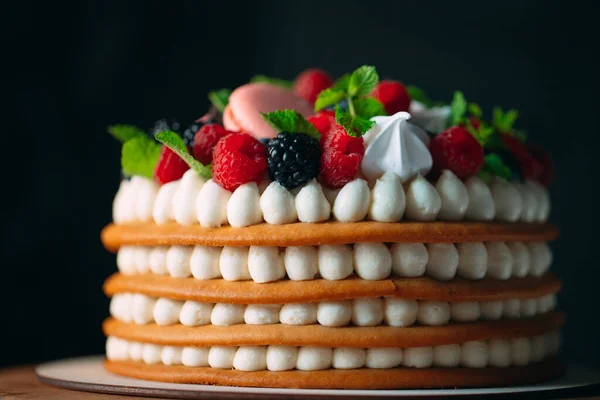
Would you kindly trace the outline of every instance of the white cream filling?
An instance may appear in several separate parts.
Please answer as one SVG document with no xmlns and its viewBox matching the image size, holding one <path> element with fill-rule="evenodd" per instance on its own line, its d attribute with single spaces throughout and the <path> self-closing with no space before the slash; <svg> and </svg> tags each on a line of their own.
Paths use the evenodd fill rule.
<svg viewBox="0 0 600 400">
<path fill-rule="evenodd" d="M 121 182 L 113 202 L 113 221 L 118 224 L 139 221 L 153 221 L 159 224 L 175 221 L 182 225 L 200 224 L 205 227 L 219 227 L 226 223 L 238 227 L 254 225 L 265 221 L 270 224 L 286 224 L 296 222 L 320 222 L 329 220 L 331 216 L 340 221 L 348 222 L 369 219 L 381 222 L 397 222 L 403 220 L 431 221 L 436 220 L 456 221 L 465 220 L 487 221 L 495 219 L 507 222 L 546 222 L 550 211 L 549 191 L 537 182 L 508 182 L 499 177 L 489 186 L 476 176 L 462 182 L 450 171 L 444 171 L 437 182 L 430 183 L 419 174 L 402 188 L 402 179 L 391 170 L 373 178 L 371 187 L 363 179 L 355 179 L 340 189 L 332 190 L 324 188 L 314 179 L 292 193 L 276 182 L 262 182 L 260 187 L 253 182 L 242 185 L 232 193 L 222 188 L 212 180 L 205 181 L 192 170 L 188 170 L 180 180 L 168 183 L 159 187 L 154 181 L 137 176 Z"/>
<path fill-rule="evenodd" d="M 480 320 L 494 320 L 502 318 L 526 318 L 546 313 L 556 308 L 556 294 L 549 294 L 538 298 L 526 299 L 510 299 L 502 301 L 484 302 L 456 302 L 416 300 L 387 297 L 306 303 L 293 303 L 281 305 L 208 303 L 172 300 L 167 298 L 155 298 L 141 294 L 125 293 L 116 293 L 110 301 L 110 315 L 115 318 L 124 322 L 142 325 L 154 322 L 160 325 L 173 325 L 179 323 L 188 326 L 214 325 L 225 326 L 240 324 L 263 325 L 280 323 L 287 325 L 307 325 L 317 323 L 324 326 L 338 327 L 352 324 L 358 326 L 375 326 L 380 325 L 399 326 L 409 326 L 418 323 L 431 326 L 447 325 L 450 321 L 461 322 L 470 322 Z"/>
<path fill-rule="evenodd" d="M 234 369 L 242 371 L 287 371 L 291 370 L 312 371 L 331 369 L 357 369 L 361 368 L 388 369 L 400 367 L 423 368 L 437 367 L 450 368 L 459 366 L 469 368 L 524 366 L 557 355 L 561 345 L 561 338 L 558 330 L 548 333 L 531 337 L 520 337 L 508 340 L 502 339 L 495 339 L 417 348 L 339 348 L 300 346 L 227 346 L 193 347 L 164 346 L 127 340 L 114 336 L 108 336 L 106 343 L 106 357 L 112 361 L 140 361 L 148 364 L 183 365 L 187 367 L 208 367 L 220 369 Z"/>
<path fill-rule="evenodd" d="M 271 246 L 230 247 L 190 246 L 151 247 L 143 246 L 121 246 L 117 254 L 117 264 L 119 271 L 125 275 L 143 274 L 149 272 L 183 278 L 192 276 L 201 280 L 220 278 L 230 281 L 251 280 L 258 282 L 270 282 L 286 278 L 299 281 L 321 278 L 329 280 L 345 279 L 353 273 L 366 280 L 380 280 L 392 277 L 416 277 L 426 275 L 439 280 L 451 280 L 457 275 L 465 279 L 476 280 L 486 277 L 503 280 L 513 277 L 540 276 L 546 273 L 550 267 L 553 257 L 550 247 L 544 242 L 507 242 L 431 243 L 395 243 L 390 246 L 383 243 L 373 242 L 350 245 L 294 246 L 281 249 Z"/>
</svg>

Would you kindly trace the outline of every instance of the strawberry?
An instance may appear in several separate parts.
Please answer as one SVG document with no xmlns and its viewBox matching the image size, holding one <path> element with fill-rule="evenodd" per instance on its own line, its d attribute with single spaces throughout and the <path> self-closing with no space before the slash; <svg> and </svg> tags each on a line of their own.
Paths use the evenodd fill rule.
<svg viewBox="0 0 600 400">
<path fill-rule="evenodd" d="M 219 140 L 223 137 L 233 132 L 227 130 L 219 124 L 214 123 L 202 126 L 195 134 L 193 144 L 193 154 L 196 159 L 205 165 L 207 165 L 211 163 L 213 159 L 213 149 Z"/>
<path fill-rule="evenodd" d="M 389 80 L 384 80 L 379 82 L 370 94 L 370 96 L 380 101 L 384 106 L 386 111 L 390 116 L 398 112 L 403 111 L 408 112 L 411 100 L 411 99 L 406 89 L 403 84 L 397 81 Z"/>
<path fill-rule="evenodd" d="M 233 133 L 224 137 L 219 140 L 214 148 L 213 155 L 212 175 L 214 181 L 227 190 L 233 191 L 242 184 L 250 182 L 260 182 L 265 176 L 267 169 L 267 156 L 265 146 L 248 134 L 239 133 Z"/>
<path fill-rule="evenodd" d="M 463 180 L 475 175 L 484 164 L 484 152 L 481 145 L 470 132 L 461 126 L 454 126 L 435 136 L 431 141 L 429 147 L 433 161 L 431 174 L 434 178 L 440 175 L 443 170 L 447 169 L 451 171 L 458 177 Z"/>
<path fill-rule="evenodd" d="M 506 147 L 515 157 L 520 167 L 522 180 L 538 180 L 543 172 L 543 166 L 529 151 L 525 144 L 520 140 L 514 136 L 506 133 L 501 134 L 502 141 Z"/>
<path fill-rule="evenodd" d="M 542 171 L 538 177 L 538 181 L 545 186 L 549 187 L 553 181 L 555 176 L 555 171 L 553 162 L 549 154 L 539 146 L 528 142 L 527 148 L 530 154 L 540 163 L 542 167 Z"/>
<path fill-rule="evenodd" d="M 158 183 L 163 184 L 180 179 L 186 171 L 191 167 L 174 152 L 166 146 L 162 146 L 158 162 L 154 171 L 154 178 Z"/>
<path fill-rule="evenodd" d="M 364 141 L 362 137 L 351 137 L 341 125 L 335 124 L 326 136 L 321 136 L 321 145 L 322 149 L 320 181 L 326 186 L 334 189 L 343 187 L 347 183 L 354 179 L 360 167 L 361 162 L 364 155 Z"/>
<path fill-rule="evenodd" d="M 313 68 L 314 69 L 308 69 L 299 74 L 296 78 L 293 85 L 293 91 L 299 96 L 314 104 L 317 97 L 320 92 L 332 86 L 334 81 L 331 76 L 322 70 Z"/>
<path fill-rule="evenodd" d="M 313 124 L 317 129 L 321 135 L 326 135 L 334 124 L 336 123 L 335 115 L 334 111 L 330 110 L 321 110 L 317 114 L 310 117 L 307 120 Z"/>
</svg>

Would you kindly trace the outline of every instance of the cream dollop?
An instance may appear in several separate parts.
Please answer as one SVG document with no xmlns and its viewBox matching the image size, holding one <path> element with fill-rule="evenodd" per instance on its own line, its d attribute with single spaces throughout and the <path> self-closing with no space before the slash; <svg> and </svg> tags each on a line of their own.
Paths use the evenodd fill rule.
<svg viewBox="0 0 600 400">
<path fill-rule="evenodd" d="M 490 187 L 491 192 L 493 197 L 496 210 L 496 218 L 501 221 L 514 222 L 520 218 L 523 210 L 523 199 L 519 190 L 515 186 L 515 185 L 499 177 L 496 176 Z"/>
<path fill-rule="evenodd" d="M 129 217 L 127 212 L 129 207 L 128 205 L 130 196 L 130 190 L 131 180 L 122 179 L 120 183 L 119 187 L 113 201 L 113 221 L 117 224 L 119 224 L 127 221 Z"/>
<path fill-rule="evenodd" d="M 234 227 L 243 227 L 257 224 L 262 222 L 263 218 L 260 203 L 260 197 L 258 187 L 255 182 L 251 182 L 240 185 L 231 195 L 227 203 L 227 217 L 230 225 Z"/>
<path fill-rule="evenodd" d="M 153 210 L 153 219 L 158 224 L 163 224 L 174 220 L 174 212 L 173 199 L 175 194 L 178 190 L 180 181 L 179 180 L 167 183 L 161 186 L 155 199 Z"/>
<path fill-rule="evenodd" d="M 180 225 L 190 225 L 196 222 L 196 218 L 197 214 L 196 209 L 196 199 L 204 184 L 205 180 L 197 174 L 194 170 L 191 169 L 186 171 L 180 181 L 179 187 L 173 196 L 173 212 L 174 218 Z"/>
<path fill-rule="evenodd" d="M 410 219 L 420 221 L 432 221 L 436 219 L 440 211 L 442 203 L 439 195 L 436 189 L 422 176 L 418 175 L 408 186 L 406 193 L 406 216 Z"/>
<path fill-rule="evenodd" d="M 368 212 L 370 204 L 370 198 L 371 194 L 367 182 L 361 179 L 355 179 L 344 186 L 340 191 L 335 199 L 333 207 L 333 215 L 338 221 L 345 222 L 354 222 L 363 220 L 366 216 Z"/>
<path fill-rule="evenodd" d="M 458 221 L 463 219 L 469 204 L 469 196 L 466 187 L 458 177 L 450 170 L 444 170 L 441 175 L 436 184 L 435 187 L 441 199 L 441 208 L 438 217 L 440 220 L 451 221 Z"/>
<path fill-rule="evenodd" d="M 393 171 L 388 171 L 378 178 L 371 192 L 371 202 L 368 214 L 371 220 L 383 222 L 396 222 L 401 220 L 406 208 L 406 198 L 400 178 Z"/>
<path fill-rule="evenodd" d="M 139 182 L 137 188 L 135 211 L 136 211 L 136 220 L 143 222 L 151 221 L 153 214 L 153 206 L 159 190 L 159 187 L 157 183 L 150 179 L 144 178 L 139 178 Z"/>
<path fill-rule="evenodd" d="M 382 116 L 373 118 L 375 126 L 366 133 L 365 141 L 367 145 L 361 165 L 362 172 L 368 179 L 373 180 L 378 178 L 387 171 L 391 171 L 398 175 L 403 182 L 408 180 L 418 174 L 426 175 L 432 167 L 432 158 L 427 146 L 428 136 L 421 128 L 408 122 L 410 114 L 403 112 L 399 112 L 391 116 Z"/>
<path fill-rule="evenodd" d="M 298 216 L 296 209 L 294 196 L 284 187 L 278 181 L 274 181 L 269 184 L 260 197 L 260 206 L 265 221 L 270 224 L 285 224 L 295 222 Z"/>
<path fill-rule="evenodd" d="M 228 201 L 231 195 L 231 192 L 223 188 L 211 179 L 209 179 L 203 186 L 198 195 L 196 200 L 197 212 L 197 217 L 201 226 L 209 228 L 216 228 L 227 222 L 227 207 Z"/>
<path fill-rule="evenodd" d="M 466 219 L 478 221 L 489 221 L 494 219 L 495 215 L 495 204 L 489 187 L 485 183 L 485 182 L 476 176 L 468 178 L 465 184 L 469 198 L 469 203 L 465 215 Z"/>
<path fill-rule="evenodd" d="M 310 223 L 324 221 L 329 219 L 331 212 L 331 206 L 324 194 L 321 186 L 314 178 L 304 186 L 300 190 L 296 196 L 295 203 L 298 219 L 302 222 Z"/>
<path fill-rule="evenodd" d="M 416 125 L 429 132 L 436 134 L 445 130 L 448 119 L 451 113 L 451 110 L 449 106 L 440 106 L 428 107 L 424 104 L 413 99 L 410 103 L 409 110 L 411 117 L 410 121 Z"/>
</svg>

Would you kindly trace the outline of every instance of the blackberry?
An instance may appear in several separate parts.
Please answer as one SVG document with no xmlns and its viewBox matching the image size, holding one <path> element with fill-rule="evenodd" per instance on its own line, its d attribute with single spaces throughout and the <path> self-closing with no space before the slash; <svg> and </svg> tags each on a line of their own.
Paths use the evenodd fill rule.
<svg viewBox="0 0 600 400">
<path fill-rule="evenodd" d="M 153 126 L 150 130 L 150 133 L 152 137 L 159 133 L 163 131 L 169 130 L 173 131 L 177 133 L 181 133 L 181 125 L 176 118 L 170 118 L 168 119 L 161 119 L 155 122 Z"/>
<path fill-rule="evenodd" d="M 297 133 L 281 132 L 273 139 L 268 144 L 267 162 L 269 175 L 272 180 L 275 180 L 288 189 L 294 188 L 318 176 L 320 168 L 320 164 L 321 150 L 318 141 L 303 133 Z"/>
</svg>

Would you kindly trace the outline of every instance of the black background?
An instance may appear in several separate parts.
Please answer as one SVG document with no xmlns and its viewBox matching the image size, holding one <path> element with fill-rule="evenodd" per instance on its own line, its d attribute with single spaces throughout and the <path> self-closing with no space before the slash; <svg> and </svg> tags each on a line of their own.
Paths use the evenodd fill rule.
<svg viewBox="0 0 600 400">
<path fill-rule="evenodd" d="M 380 2 L 372 1 L 268 2 L 134 1 L 100 0 L 68 3 L 19 1 L 3 13 L 3 100 L 2 189 L 2 252 L 0 278 L 0 366 L 104 352 L 101 321 L 108 313 L 108 301 L 101 292 L 102 281 L 116 269 L 114 256 L 103 249 L 98 238 L 101 228 L 111 221 L 111 203 L 119 181 L 119 145 L 104 132 L 107 124 L 131 123 L 146 127 L 161 117 L 177 116 L 183 123 L 192 120 L 207 110 L 206 93 L 212 89 L 238 86 L 257 72 L 289 79 L 306 67 L 319 66 L 338 76 L 363 64 L 376 64 L 381 77 L 390 77 L 421 86 L 434 99 L 450 101 L 452 91 L 458 88 L 488 111 L 495 105 L 520 109 L 520 126 L 552 153 L 558 169 L 557 180 L 552 188 L 553 208 L 551 220 L 562 229 L 561 238 L 554 244 L 555 270 L 565 282 L 558 304 L 570 313 L 563 337 L 570 360 L 600 366 L 598 307 L 599 268 L 597 179 L 599 142 L 597 12 L 593 3 L 507 0 L 499 2 L 467 1 Z"/>
</svg>

